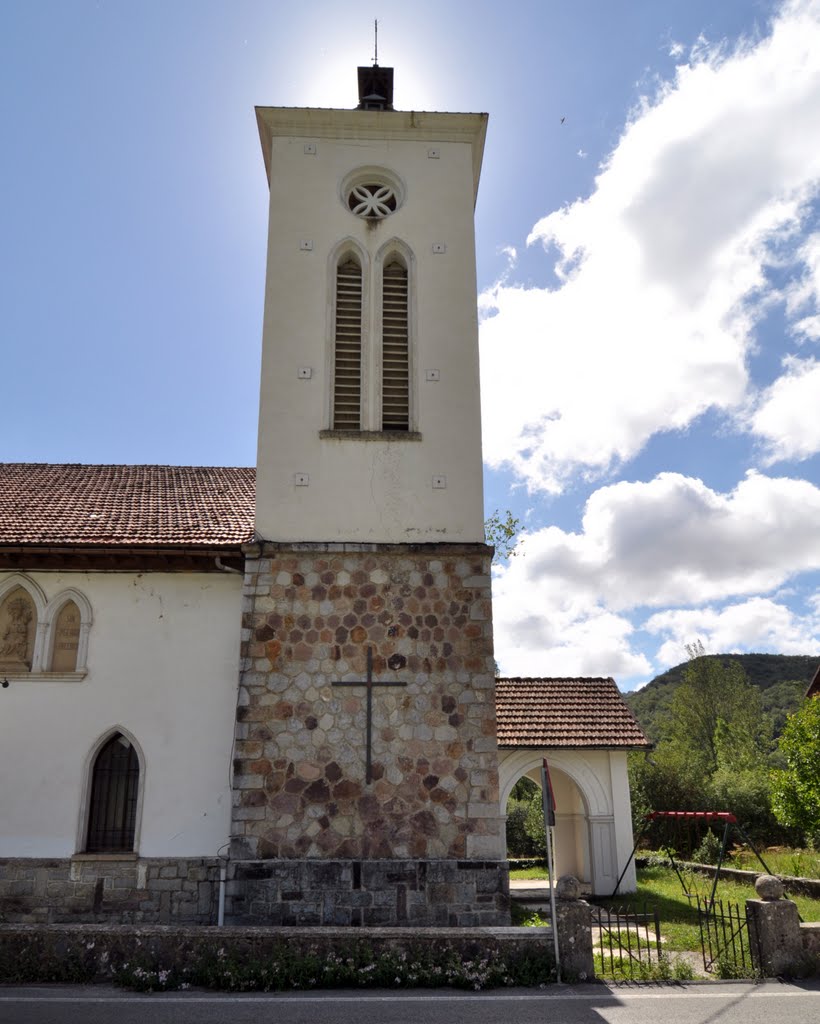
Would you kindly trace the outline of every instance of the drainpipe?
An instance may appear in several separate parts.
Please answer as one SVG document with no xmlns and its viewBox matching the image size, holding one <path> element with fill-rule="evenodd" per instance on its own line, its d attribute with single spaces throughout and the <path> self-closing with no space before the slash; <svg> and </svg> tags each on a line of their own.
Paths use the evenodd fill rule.
<svg viewBox="0 0 820 1024">
<path fill-rule="evenodd" d="M 225 892 L 226 890 L 226 883 L 227 863 L 221 859 L 220 868 L 218 900 L 218 914 L 217 927 L 224 927 Z"/>
<path fill-rule="evenodd" d="M 218 569 L 224 572 L 229 573 L 243 575 L 244 577 L 244 572 L 224 564 L 223 563 L 220 556 L 215 556 L 215 564 Z"/>
</svg>

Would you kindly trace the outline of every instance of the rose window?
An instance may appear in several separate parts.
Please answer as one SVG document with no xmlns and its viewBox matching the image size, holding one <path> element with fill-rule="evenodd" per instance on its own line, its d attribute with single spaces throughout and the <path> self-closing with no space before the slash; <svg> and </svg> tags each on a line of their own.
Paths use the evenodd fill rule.
<svg viewBox="0 0 820 1024">
<path fill-rule="evenodd" d="M 350 190 L 348 196 L 348 206 L 352 213 L 362 218 L 375 219 L 386 217 L 397 209 L 398 202 L 395 190 L 389 185 L 378 183 L 364 183 L 355 185 Z"/>
</svg>

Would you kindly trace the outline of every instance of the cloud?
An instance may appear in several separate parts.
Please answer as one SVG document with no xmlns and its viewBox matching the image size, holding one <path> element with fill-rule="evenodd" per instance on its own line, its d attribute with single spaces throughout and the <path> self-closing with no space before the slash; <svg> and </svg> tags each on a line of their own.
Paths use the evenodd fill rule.
<svg viewBox="0 0 820 1024">
<path fill-rule="evenodd" d="M 810 314 L 794 321 L 793 330 L 799 340 L 820 341 L 820 285 L 820 232 L 809 235 L 803 242 L 799 254 L 804 267 L 804 274 L 792 283 L 787 292 L 787 310 L 794 317 L 803 310 Z"/>
<path fill-rule="evenodd" d="M 742 603 L 730 605 L 719 610 L 712 608 L 673 610 L 654 614 L 643 627 L 646 631 L 668 637 L 658 651 L 658 661 L 669 666 L 680 663 L 685 657 L 685 644 L 701 639 L 707 652 L 722 653 L 761 650 L 774 650 L 786 654 L 820 654 L 820 641 L 816 638 L 820 620 L 817 614 L 803 619 L 786 606 L 771 599 L 756 597 Z"/>
<path fill-rule="evenodd" d="M 675 79 L 636 112 L 595 183 L 593 194 L 543 218 L 534 226 L 527 243 L 540 243 L 555 261 L 558 288 L 523 288 L 507 278 L 481 295 L 481 358 L 486 462 L 494 468 L 510 467 L 531 489 L 559 493 L 574 474 L 596 475 L 632 458 L 655 433 L 682 429 L 709 409 L 737 412 L 748 398 L 746 359 L 771 290 L 766 274 L 773 248 L 785 237 L 799 237 L 820 188 L 820 148 L 817 144 L 816 112 L 820 107 L 820 0 L 803 0 L 785 5 L 765 40 L 742 44 L 728 55 L 703 42 L 692 63 L 677 67 Z M 808 269 L 809 250 L 797 250 Z M 808 316 L 803 329 L 809 336 L 814 329 Z"/>
<path fill-rule="evenodd" d="M 750 421 L 751 430 L 766 441 L 766 463 L 770 464 L 783 459 L 805 459 L 820 451 L 820 364 L 817 360 L 788 357 L 784 362 L 786 373 L 777 379 L 763 394 L 759 404 Z"/>
<path fill-rule="evenodd" d="M 736 637 L 741 638 L 740 617 L 723 619 L 724 634 L 716 626 L 707 631 L 708 612 L 702 609 L 691 616 L 686 608 L 774 590 L 801 573 L 820 568 L 820 489 L 805 481 L 750 474 L 728 495 L 715 492 L 698 480 L 666 472 L 648 482 L 623 482 L 597 489 L 588 500 L 579 533 L 548 527 L 525 534 L 524 555 L 498 570 L 493 586 L 496 642 L 502 671 L 525 674 L 600 673 L 628 676 L 652 674 L 646 656 L 637 652 L 637 617 L 643 608 L 674 607 L 650 618 L 650 633 L 669 632 L 663 655 L 670 658 L 671 642 L 680 645 L 672 661 L 681 661 L 680 642 L 696 635 L 714 636 L 716 650 L 734 621 Z M 805 625 L 770 633 L 773 648 L 783 650 L 786 642 L 798 646 L 812 634 Z M 758 636 L 748 624 L 758 596 L 746 603 L 746 636 Z"/>
</svg>

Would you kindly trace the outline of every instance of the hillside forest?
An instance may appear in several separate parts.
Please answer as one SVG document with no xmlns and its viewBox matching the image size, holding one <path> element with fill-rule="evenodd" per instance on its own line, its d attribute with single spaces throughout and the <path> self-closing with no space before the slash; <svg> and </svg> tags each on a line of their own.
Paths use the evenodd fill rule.
<svg viewBox="0 0 820 1024">
<path fill-rule="evenodd" d="M 623 696 L 654 747 L 651 752 L 635 752 L 628 755 L 634 828 L 637 836 L 649 810 L 732 811 L 755 844 L 820 847 L 820 699 L 805 700 L 805 693 L 818 665 L 817 657 L 758 654 L 707 655 L 699 643 L 688 648 L 689 660 L 655 678 L 643 689 Z M 532 856 L 544 848 L 540 789 L 525 778 L 516 786 L 508 806 L 508 856 Z M 646 834 L 646 845 L 655 849 L 667 847 L 686 857 L 697 855 L 699 847 L 717 842 L 717 837 L 695 827 L 655 823 Z"/>
<path fill-rule="evenodd" d="M 820 843 L 820 700 L 805 700 L 805 692 L 818 664 L 815 657 L 768 655 L 706 655 L 700 643 L 689 648 L 689 660 L 652 681 L 646 688 L 625 698 L 655 747 L 649 754 L 630 754 L 630 778 L 634 823 L 637 833 L 648 810 L 686 810 L 731 811 L 755 843 L 811 846 Z M 651 846 L 670 846 L 689 856 L 705 837 L 695 830 L 687 831 L 676 825 L 655 825 L 647 835 Z"/>
</svg>

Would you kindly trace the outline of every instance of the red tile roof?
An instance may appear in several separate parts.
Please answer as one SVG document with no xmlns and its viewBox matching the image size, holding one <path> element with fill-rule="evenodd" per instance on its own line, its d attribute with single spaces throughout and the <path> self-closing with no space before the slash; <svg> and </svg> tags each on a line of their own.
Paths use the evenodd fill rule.
<svg viewBox="0 0 820 1024">
<path fill-rule="evenodd" d="M 235 546 L 253 539 L 255 496 L 255 469 L 246 468 L 164 466 L 0 463 L 0 545 L 204 547 Z"/>
<path fill-rule="evenodd" d="M 499 747 L 576 748 L 647 748 L 651 746 L 622 697 L 612 678 L 498 678 L 496 682 L 497 735 Z"/>
</svg>

